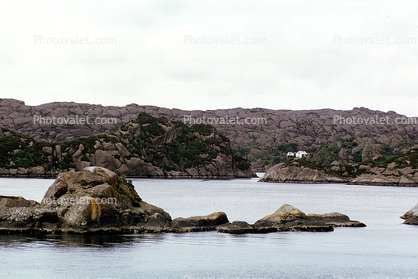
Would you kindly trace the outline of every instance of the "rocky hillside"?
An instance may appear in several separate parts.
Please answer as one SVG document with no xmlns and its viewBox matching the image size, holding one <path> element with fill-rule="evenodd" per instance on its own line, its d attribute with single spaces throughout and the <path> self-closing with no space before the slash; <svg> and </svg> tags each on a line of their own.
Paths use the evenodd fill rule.
<svg viewBox="0 0 418 279">
<path fill-rule="evenodd" d="M 248 109 L 241 108 L 203 111 L 190 111 L 132 104 L 122 107 L 108 107 L 97 105 L 70 103 L 52 103 L 36 106 L 26 106 L 24 102 L 11 99 L 0 99 L 0 126 L 32 137 L 36 140 L 46 140 L 52 142 L 75 139 L 103 132 L 114 132 L 126 122 L 136 117 L 138 113 L 145 112 L 155 117 L 164 116 L 171 120 L 178 120 L 189 126 L 195 123 L 204 122 L 211 124 L 222 134 L 231 139 L 231 145 L 239 155 L 247 156 L 252 161 L 271 166 L 286 160 L 287 151 L 305 150 L 311 153 L 313 159 L 322 163 L 329 163 L 337 159 L 342 162 L 360 162 L 379 155 L 386 156 L 402 154 L 412 149 L 418 142 L 418 119 L 405 117 L 392 111 L 388 112 L 375 111 L 365 108 L 356 108 L 346 111 L 328 109 L 299 111 L 283 110 L 273 110 L 260 108 Z M 52 121 L 53 117 L 60 118 L 62 124 L 58 125 L 45 124 L 48 120 Z M 77 117 L 89 118 L 88 124 L 75 121 Z"/>
<path fill-rule="evenodd" d="M 171 122 L 166 117 L 155 118 L 145 113 L 139 113 L 137 117 L 125 123 L 115 132 L 111 134 L 102 133 L 85 138 L 81 138 L 68 141 L 54 142 L 38 141 L 31 137 L 0 128 L 0 175 L 7 176 L 56 176 L 59 172 L 72 170 L 81 170 L 88 166 L 98 166 L 106 168 L 118 174 L 133 177 L 176 177 L 199 178 L 220 178 L 251 177 L 252 173 L 248 161 L 232 153 L 228 138 L 218 133 L 214 126 L 202 124 L 189 127 L 180 122 Z"/>
</svg>

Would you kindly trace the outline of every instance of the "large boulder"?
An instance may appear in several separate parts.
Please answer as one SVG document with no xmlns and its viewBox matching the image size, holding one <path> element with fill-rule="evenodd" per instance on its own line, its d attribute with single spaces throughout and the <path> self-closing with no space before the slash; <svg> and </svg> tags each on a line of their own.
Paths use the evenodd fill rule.
<svg viewBox="0 0 418 279">
<path fill-rule="evenodd" d="M 0 197 L 0 228 L 4 230 L 54 232 L 72 232 L 83 233 L 107 231 L 134 232 L 155 232 L 168 231 L 171 221 L 170 215 L 162 209 L 146 203 L 142 201 L 131 183 L 122 177 L 118 177 L 114 172 L 100 167 L 88 167 L 78 172 L 72 171 L 65 173 L 61 173 L 47 191 L 41 203 L 26 200 L 19 197 Z"/>
</svg>

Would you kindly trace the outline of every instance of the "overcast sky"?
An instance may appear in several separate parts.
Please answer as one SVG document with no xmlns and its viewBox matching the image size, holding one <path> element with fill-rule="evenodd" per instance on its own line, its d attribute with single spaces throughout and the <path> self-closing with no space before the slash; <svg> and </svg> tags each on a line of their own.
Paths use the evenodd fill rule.
<svg viewBox="0 0 418 279">
<path fill-rule="evenodd" d="M 0 98 L 13 98 L 25 101 L 29 106 L 58 101 L 65 101 L 122 106 L 132 103 L 184 109 L 210 109 L 243 107 L 247 108 L 260 107 L 275 109 L 316 109 L 320 108 L 349 109 L 361 106 L 384 111 L 392 110 L 408 116 L 418 116 L 418 1 L 288 1 L 137 1 L 79 1 L 75 0 L 61 1 L 5 1 L 0 1 Z"/>
</svg>

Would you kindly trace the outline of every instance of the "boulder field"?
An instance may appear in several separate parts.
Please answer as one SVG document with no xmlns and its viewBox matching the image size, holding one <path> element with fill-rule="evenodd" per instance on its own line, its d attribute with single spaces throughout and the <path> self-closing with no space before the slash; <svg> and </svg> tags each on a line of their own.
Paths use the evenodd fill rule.
<svg viewBox="0 0 418 279">
<path fill-rule="evenodd" d="M 71 171 L 59 174 L 56 180 L 49 188 L 40 203 L 19 197 L 0 196 L 0 233 L 49 233 L 53 234 L 66 233 L 108 233 L 119 232 L 123 233 L 168 232 L 178 233 L 204 231 L 214 231 L 237 234 L 252 233 L 263 233 L 285 231 L 332 231 L 334 227 L 365 227 L 363 223 L 350 220 L 348 216 L 340 213 L 314 214 L 306 214 L 291 205 L 283 205 L 275 213 L 265 216 L 253 224 L 249 224 L 244 221 L 235 221 L 231 223 L 224 212 L 217 212 L 204 216 L 195 216 L 187 218 L 172 218 L 167 212 L 160 208 L 143 201 L 135 190 L 131 182 L 107 169 L 99 167 L 87 167 L 81 171 Z"/>
</svg>

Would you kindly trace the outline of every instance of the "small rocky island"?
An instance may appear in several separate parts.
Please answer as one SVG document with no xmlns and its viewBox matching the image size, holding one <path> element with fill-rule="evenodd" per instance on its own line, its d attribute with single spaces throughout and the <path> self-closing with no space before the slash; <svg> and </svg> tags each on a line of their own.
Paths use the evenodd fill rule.
<svg viewBox="0 0 418 279">
<path fill-rule="evenodd" d="M 403 219 L 405 219 L 404 224 L 417 225 L 418 225 L 418 204 L 417 204 L 402 216 L 400 217 Z"/>
<path fill-rule="evenodd" d="M 286 161 L 276 165 L 270 168 L 259 181 L 264 182 L 291 183 L 345 183 L 357 185 L 392 186 L 418 187 L 418 149 L 414 149 L 401 155 L 388 158 L 379 157 L 358 163 L 342 164 L 336 160 L 329 165 L 324 165 L 314 161 L 306 159 L 298 159 Z"/>
<path fill-rule="evenodd" d="M 57 178 L 47 191 L 41 203 L 19 197 L 0 196 L 0 233 L 48 233 L 52 234 L 67 233 L 115 233 L 173 232 L 177 233 L 203 231 L 214 231 L 237 234 L 250 233 L 263 233 L 283 231 L 332 231 L 334 227 L 365 227 L 363 223 L 350 220 L 348 216 L 339 213 L 317 214 L 306 214 L 291 205 L 284 205 L 275 212 L 262 218 L 252 225 L 244 221 L 235 221 L 230 223 L 225 212 L 218 212 L 207 215 L 172 219 L 168 213 L 160 208 L 143 201 L 135 190 L 131 182 L 111 171 L 101 167 L 87 167 L 80 171 L 71 171 L 59 174 Z"/>
</svg>

